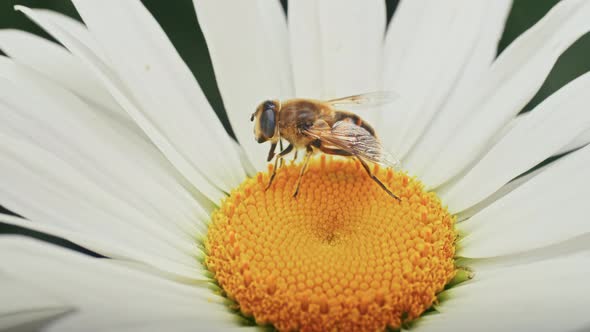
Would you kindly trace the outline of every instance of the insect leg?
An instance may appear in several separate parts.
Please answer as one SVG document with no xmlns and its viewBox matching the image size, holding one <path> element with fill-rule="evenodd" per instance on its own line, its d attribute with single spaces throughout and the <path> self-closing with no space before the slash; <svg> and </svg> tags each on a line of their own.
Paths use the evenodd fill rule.
<svg viewBox="0 0 590 332">
<path fill-rule="evenodd" d="M 289 144 L 289 146 L 283 150 L 278 153 L 275 162 L 272 173 L 270 177 L 269 182 L 266 188 L 265 187 L 265 191 L 269 189 L 276 175 L 277 169 L 279 164 L 279 160 L 283 161 L 282 160 L 282 158 L 287 154 L 292 151 L 294 147 L 293 144 Z"/>
<path fill-rule="evenodd" d="M 299 191 L 299 188 L 301 183 L 302 177 L 308 165 L 308 164 L 313 152 L 312 146 L 308 146 L 306 150 L 306 153 L 304 163 L 301 169 L 297 182 L 293 197 L 296 197 Z"/>
<path fill-rule="evenodd" d="M 267 162 L 270 162 L 273 158 L 275 156 L 275 152 L 277 144 L 276 142 L 274 143 L 272 143 L 267 157 Z"/>
<path fill-rule="evenodd" d="M 401 199 L 387 188 L 371 171 L 369 167 L 365 161 L 361 158 L 357 156 L 356 157 L 360 162 L 366 171 L 369 176 L 384 190 L 392 197 L 397 200 L 401 202 Z"/>
<path fill-rule="evenodd" d="M 283 157 L 289 153 L 294 149 L 294 145 L 293 144 L 289 144 L 289 146 L 280 152 L 279 151 L 279 156 L 282 157 Z"/>
<path fill-rule="evenodd" d="M 281 138 L 279 136 L 279 147 L 281 152 L 284 151 L 283 146 L 283 142 Z M 282 167 L 283 165 L 283 161 L 281 158 L 280 162 L 279 167 Z"/>
<path fill-rule="evenodd" d="M 276 175 L 278 163 L 279 159 L 283 159 L 282 158 L 279 154 L 275 160 L 275 161 L 271 176 L 270 177 L 269 182 L 266 187 L 265 190 L 265 191 L 269 189 Z"/>
</svg>

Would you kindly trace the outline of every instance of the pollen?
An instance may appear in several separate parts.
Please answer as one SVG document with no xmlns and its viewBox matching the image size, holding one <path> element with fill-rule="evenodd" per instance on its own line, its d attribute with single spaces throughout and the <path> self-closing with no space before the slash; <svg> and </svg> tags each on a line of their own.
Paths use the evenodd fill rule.
<svg viewBox="0 0 590 332">
<path fill-rule="evenodd" d="M 398 328 L 420 317 L 437 300 L 437 295 L 457 272 L 454 261 L 455 241 L 454 218 L 442 205 L 435 193 L 425 191 L 420 181 L 401 172 L 375 167 L 373 173 L 402 200 L 397 202 L 370 178 L 358 162 L 346 159 L 327 158 L 323 156 L 311 161 L 302 181 L 298 197 L 292 196 L 301 168 L 300 164 L 285 165 L 279 169 L 271 187 L 265 191 L 269 178 L 269 173 L 259 173 L 236 188 L 213 215 L 205 242 L 206 256 L 205 263 L 224 293 L 244 316 L 252 318 L 259 325 L 271 325 L 280 331 L 372 331 Z"/>
</svg>

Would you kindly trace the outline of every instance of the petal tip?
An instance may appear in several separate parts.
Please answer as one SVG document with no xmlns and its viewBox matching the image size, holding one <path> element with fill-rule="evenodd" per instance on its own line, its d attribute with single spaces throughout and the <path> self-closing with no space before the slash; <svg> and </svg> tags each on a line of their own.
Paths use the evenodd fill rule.
<svg viewBox="0 0 590 332">
<path fill-rule="evenodd" d="M 16 11 L 24 12 L 30 8 L 20 5 L 14 5 L 13 8 Z"/>
</svg>

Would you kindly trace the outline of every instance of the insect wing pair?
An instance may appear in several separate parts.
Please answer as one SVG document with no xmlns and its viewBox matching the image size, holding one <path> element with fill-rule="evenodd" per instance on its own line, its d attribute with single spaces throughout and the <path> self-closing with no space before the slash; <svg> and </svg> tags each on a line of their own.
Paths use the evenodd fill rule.
<svg viewBox="0 0 590 332">
<path fill-rule="evenodd" d="M 331 127 L 321 124 L 315 125 L 306 130 L 306 134 L 318 139 L 326 144 L 347 152 L 354 156 L 361 158 L 367 161 L 383 165 L 388 167 L 397 168 L 400 166 L 400 162 L 390 154 L 386 152 L 382 144 L 376 136 L 372 134 L 363 127 L 346 119 L 334 123 Z M 361 109 L 376 107 L 393 102 L 398 97 L 394 92 L 384 91 L 351 96 L 326 101 L 324 102 L 334 108 Z"/>
</svg>

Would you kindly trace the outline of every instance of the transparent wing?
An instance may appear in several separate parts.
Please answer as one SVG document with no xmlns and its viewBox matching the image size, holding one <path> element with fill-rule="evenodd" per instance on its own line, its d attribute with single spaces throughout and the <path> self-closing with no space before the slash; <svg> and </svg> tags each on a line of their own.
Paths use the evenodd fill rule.
<svg viewBox="0 0 590 332">
<path fill-rule="evenodd" d="M 381 91 L 377 92 L 374 92 L 350 96 L 329 100 L 324 102 L 334 107 L 338 107 L 353 108 L 357 109 L 362 108 L 370 108 L 379 106 L 391 103 L 396 100 L 399 96 L 398 94 L 392 91 Z"/>
<path fill-rule="evenodd" d="M 320 140 L 325 146 L 338 148 L 367 161 L 398 169 L 401 165 L 400 162 L 390 154 L 386 153 L 382 145 L 376 137 L 372 135 L 365 129 L 347 120 L 336 122 L 331 128 L 323 121 L 305 130 L 307 134 Z"/>
</svg>

